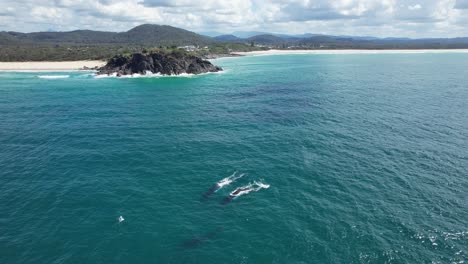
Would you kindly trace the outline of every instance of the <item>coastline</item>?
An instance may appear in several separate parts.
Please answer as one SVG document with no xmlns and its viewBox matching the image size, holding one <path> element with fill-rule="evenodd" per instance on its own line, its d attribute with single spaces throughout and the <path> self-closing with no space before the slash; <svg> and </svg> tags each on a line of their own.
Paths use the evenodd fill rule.
<svg viewBox="0 0 468 264">
<path fill-rule="evenodd" d="M 468 49 L 416 49 L 410 50 L 406 49 L 378 50 L 361 50 L 357 49 L 341 50 L 277 50 L 273 49 L 271 50 L 254 51 L 244 52 L 233 52 L 229 54 L 217 54 L 204 58 L 213 61 L 223 58 L 234 58 L 246 56 L 259 56 L 280 55 L 303 54 L 333 54 L 337 55 L 354 54 L 412 54 L 435 53 L 468 53 Z M 95 60 L 81 60 L 79 61 L 38 61 L 16 62 L 0 62 L 0 71 L 63 71 L 86 70 L 91 70 L 105 65 L 107 61 Z"/>
<path fill-rule="evenodd" d="M 107 62 L 103 61 L 30 61 L 28 62 L 0 62 L 0 71 L 56 71 L 79 70 L 84 69 L 85 67 L 90 69 L 103 66 Z"/>
<path fill-rule="evenodd" d="M 349 50 L 267 50 L 261 51 L 239 52 L 232 52 L 231 54 L 239 56 L 255 56 L 276 55 L 299 54 L 411 54 L 434 53 L 468 53 L 468 49 L 417 49 L 411 50 L 405 49 L 397 50 L 399 49 L 391 50 L 367 50 L 351 49 Z"/>
</svg>

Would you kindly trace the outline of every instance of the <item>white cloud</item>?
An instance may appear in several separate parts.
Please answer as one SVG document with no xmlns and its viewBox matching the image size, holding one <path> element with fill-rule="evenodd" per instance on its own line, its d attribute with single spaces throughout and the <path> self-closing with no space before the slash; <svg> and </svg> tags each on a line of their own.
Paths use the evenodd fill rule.
<svg viewBox="0 0 468 264">
<path fill-rule="evenodd" d="M 418 10 L 422 8 L 423 7 L 419 4 L 414 4 L 416 5 L 412 5 L 408 6 L 408 9 L 411 10 Z"/>
<path fill-rule="evenodd" d="M 228 33 L 233 31 L 246 30 L 266 31 L 280 33 L 322 33 L 329 34 L 417 37 L 443 37 L 468 36 L 467 14 L 468 10 L 468 0 L 337 0 L 333 1 L 323 0 L 207 0 L 201 1 L 181 0 L 0 0 L 0 30 L 26 31 L 89 29 L 116 31 L 123 31 L 143 23 L 166 24 L 194 31 L 218 31 Z"/>
</svg>

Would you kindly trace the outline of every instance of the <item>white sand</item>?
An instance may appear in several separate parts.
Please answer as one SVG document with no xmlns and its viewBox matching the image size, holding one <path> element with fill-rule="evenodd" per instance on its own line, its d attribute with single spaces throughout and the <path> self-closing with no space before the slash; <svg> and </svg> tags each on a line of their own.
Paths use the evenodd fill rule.
<svg viewBox="0 0 468 264">
<path fill-rule="evenodd" d="M 272 50 L 262 51 L 240 52 L 235 52 L 232 54 L 248 56 L 271 55 L 292 54 L 408 54 L 431 53 L 468 53 L 468 49 L 419 49 L 415 50 Z"/>
<path fill-rule="evenodd" d="M 36 70 L 40 71 L 55 70 L 77 70 L 81 69 L 85 66 L 91 68 L 98 66 L 99 67 L 104 65 L 106 61 L 62 61 L 58 62 L 0 62 L 0 70 L 6 71 L 25 70 L 29 70 L 33 71 Z"/>
</svg>

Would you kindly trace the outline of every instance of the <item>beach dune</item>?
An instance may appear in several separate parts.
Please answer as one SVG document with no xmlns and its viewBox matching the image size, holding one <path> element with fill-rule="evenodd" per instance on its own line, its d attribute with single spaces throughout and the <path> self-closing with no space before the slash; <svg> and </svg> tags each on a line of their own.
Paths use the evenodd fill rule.
<svg viewBox="0 0 468 264">
<path fill-rule="evenodd" d="M 84 67 L 93 68 L 102 66 L 107 62 L 103 61 L 71 61 L 49 62 L 40 62 L 0 62 L 0 70 L 6 71 L 11 70 L 11 71 L 18 70 L 38 70 L 42 71 L 53 70 L 78 70 Z"/>
</svg>

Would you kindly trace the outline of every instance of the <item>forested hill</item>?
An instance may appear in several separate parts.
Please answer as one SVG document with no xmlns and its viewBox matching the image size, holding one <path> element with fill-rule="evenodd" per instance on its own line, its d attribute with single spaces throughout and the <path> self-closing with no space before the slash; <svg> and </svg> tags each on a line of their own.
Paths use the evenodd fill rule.
<svg viewBox="0 0 468 264">
<path fill-rule="evenodd" d="M 165 25 L 156 25 L 144 24 L 125 32 L 107 32 L 87 30 L 79 30 L 67 32 L 40 32 L 30 33 L 8 32 L 0 32 L 0 45 L 30 45 L 53 44 L 76 45 L 107 45 L 111 44 L 128 45 L 148 45 L 157 46 L 161 45 L 165 46 L 178 45 L 208 45 L 216 42 L 212 39 L 183 29 Z"/>
<path fill-rule="evenodd" d="M 38 32 L 30 33 L 8 32 L 0 32 L 0 61 L 47 61 L 86 60 L 107 59 L 117 54 L 129 54 L 137 52 L 141 52 L 147 49 L 162 47 L 184 46 L 191 45 L 202 47 L 217 43 L 214 39 L 179 28 L 165 25 L 159 25 L 145 24 L 136 27 L 125 32 L 109 32 L 86 30 L 78 30 L 67 32 Z"/>
</svg>

